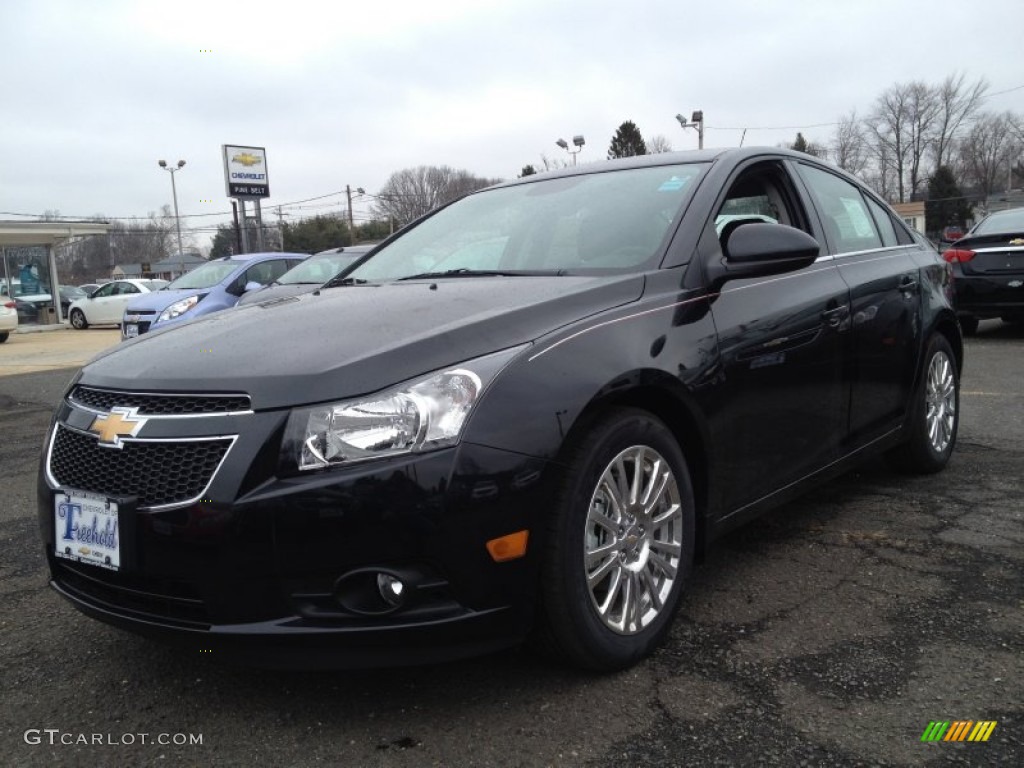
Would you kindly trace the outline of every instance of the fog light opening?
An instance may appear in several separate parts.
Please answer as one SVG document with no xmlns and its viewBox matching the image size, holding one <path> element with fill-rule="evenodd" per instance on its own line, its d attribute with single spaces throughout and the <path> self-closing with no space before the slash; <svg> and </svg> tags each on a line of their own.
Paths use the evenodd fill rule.
<svg viewBox="0 0 1024 768">
<path fill-rule="evenodd" d="M 382 572 L 377 574 L 377 586 L 381 599 L 391 607 L 396 608 L 402 605 L 406 592 L 406 587 L 403 581 L 392 574 Z"/>
</svg>

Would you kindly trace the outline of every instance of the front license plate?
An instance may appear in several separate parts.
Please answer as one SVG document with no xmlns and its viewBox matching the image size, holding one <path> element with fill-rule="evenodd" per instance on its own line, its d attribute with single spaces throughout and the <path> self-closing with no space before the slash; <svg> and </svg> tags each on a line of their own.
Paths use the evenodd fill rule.
<svg viewBox="0 0 1024 768">
<path fill-rule="evenodd" d="M 121 556 L 119 521 L 119 506 L 117 502 L 98 495 L 80 491 L 58 491 L 55 496 L 55 556 L 62 558 L 115 570 L 121 569 Z"/>
<path fill-rule="evenodd" d="M 127 324 L 125 327 L 125 338 L 133 338 L 138 336 L 138 324 Z"/>
</svg>

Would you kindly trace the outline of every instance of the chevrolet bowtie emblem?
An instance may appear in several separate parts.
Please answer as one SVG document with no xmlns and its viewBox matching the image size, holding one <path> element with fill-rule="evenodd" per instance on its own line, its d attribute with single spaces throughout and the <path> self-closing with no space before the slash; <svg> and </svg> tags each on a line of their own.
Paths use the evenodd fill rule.
<svg viewBox="0 0 1024 768">
<path fill-rule="evenodd" d="M 90 432 L 97 435 L 99 445 L 117 448 L 123 448 L 122 437 L 135 437 L 148 420 L 137 416 L 138 408 L 114 407 L 109 414 L 96 416 L 89 428 Z"/>
</svg>

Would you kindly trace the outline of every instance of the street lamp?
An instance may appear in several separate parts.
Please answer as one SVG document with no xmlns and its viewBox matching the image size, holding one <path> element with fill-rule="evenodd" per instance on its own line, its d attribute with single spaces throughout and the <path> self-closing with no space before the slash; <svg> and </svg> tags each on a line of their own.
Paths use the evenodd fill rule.
<svg viewBox="0 0 1024 768">
<path fill-rule="evenodd" d="M 573 157 L 573 166 L 576 166 L 576 156 L 582 149 L 585 143 L 584 135 L 575 135 L 573 138 L 573 144 L 576 148 L 575 150 L 571 150 L 567 142 L 561 138 L 556 141 L 556 145 L 567 151 Z"/>
<path fill-rule="evenodd" d="M 348 207 L 348 216 L 349 232 L 351 244 L 355 244 L 355 235 L 353 214 L 352 205 L 352 190 L 350 185 L 346 184 L 346 191 Z M 361 187 L 357 187 L 355 191 L 359 195 L 365 195 L 365 190 Z"/>
<path fill-rule="evenodd" d="M 698 148 L 703 150 L 704 124 L 704 117 L 701 109 L 693 112 L 689 123 L 682 114 L 677 114 L 676 118 L 683 128 L 692 128 L 698 131 Z"/>
<path fill-rule="evenodd" d="M 176 167 L 171 167 L 162 159 L 158 161 L 159 166 L 171 174 L 172 188 L 176 223 L 177 237 L 179 259 L 181 259 L 183 252 L 181 236 L 180 219 L 178 211 L 178 206 L 174 173 L 182 168 L 187 163 L 183 160 L 179 160 Z"/>
</svg>

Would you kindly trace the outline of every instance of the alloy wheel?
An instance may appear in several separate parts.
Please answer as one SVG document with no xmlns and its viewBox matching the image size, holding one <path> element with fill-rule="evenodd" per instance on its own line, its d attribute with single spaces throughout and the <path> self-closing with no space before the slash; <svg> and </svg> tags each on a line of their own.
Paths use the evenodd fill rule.
<svg viewBox="0 0 1024 768">
<path fill-rule="evenodd" d="M 640 632 L 660 615 L 678 577 L 683 541 L 683 515 L 678 484 L 669 464 L 658 452 L 647 446 L 640 445 L 628 448 L 615 456 L 602 473 L 589 502 L 584 543 L 584 562 L 587 587 L 593 605 L 604 624 L 616 633 L 630 635 Z"/>
</svg>

